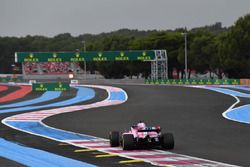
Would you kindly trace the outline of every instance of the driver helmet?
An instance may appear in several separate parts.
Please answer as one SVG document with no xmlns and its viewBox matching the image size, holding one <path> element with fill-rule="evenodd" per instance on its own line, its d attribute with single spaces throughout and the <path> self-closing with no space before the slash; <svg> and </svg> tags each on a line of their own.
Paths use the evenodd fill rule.
<svg viewBox="0 0 250 167">
<path fill-rule="evenodd" d="M 146 126 L 144 122 L 139 122 L 137 125 L 138 129 L 144 129 Z"/>
</svg>

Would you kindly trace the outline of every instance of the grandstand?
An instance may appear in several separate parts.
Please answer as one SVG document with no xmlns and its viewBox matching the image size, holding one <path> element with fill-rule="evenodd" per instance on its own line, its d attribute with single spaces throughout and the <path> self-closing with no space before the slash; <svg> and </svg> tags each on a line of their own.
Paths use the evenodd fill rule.
<svg viewBox="0 0 250 167">
<path fill-rule="evenodd" d="M 86 75 L 83 70 L 80 66 L 79 62 L 23 62 L 22 65 L 22 73 L 23 79 L 28 80 L 47 80 L 68 80 L 69 78 L 69 74 L 74 74 L 74 79 L 103 79 L 103 78 L 102 74 L 101 76 L 98 71 L 94 71 L 91 75 L 90 71 L 86 71 Z"/>
<path fill-rule="evenodd" d="M 76 74 L 83 74 L 83 71 L 80 67 L 80 66 L 78 62 L 42 62 L 38 63 L 30 62 L 27 62 L 23 63 L 23 74 L 26 75 L 55 75 L 53 74 L 59 75 L 63 75 L 71 73 Z"/>
</svg>

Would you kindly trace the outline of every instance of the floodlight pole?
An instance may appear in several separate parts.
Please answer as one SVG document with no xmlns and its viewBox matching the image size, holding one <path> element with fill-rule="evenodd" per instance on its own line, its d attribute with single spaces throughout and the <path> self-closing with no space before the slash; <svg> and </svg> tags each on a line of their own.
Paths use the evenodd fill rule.
<svg viewBox="0 0 250 167">
<path fill-rule="evenodd" d="M 184 35 L 185 43 L 185 78 L 187 81 L 188 77 L 187 64 L 187 32 L 185 32 L 181 34 Z"/>
<path fill-rule="evenodd" d="M 85 77 L 85 81 L 87 78 L 87 73 L 86 60 L 84 60 L 84 69 Z M 84 52 L 86 52 L 86 41 L 82 41 L 82 43 L 84 46 Z"/>
</svg>

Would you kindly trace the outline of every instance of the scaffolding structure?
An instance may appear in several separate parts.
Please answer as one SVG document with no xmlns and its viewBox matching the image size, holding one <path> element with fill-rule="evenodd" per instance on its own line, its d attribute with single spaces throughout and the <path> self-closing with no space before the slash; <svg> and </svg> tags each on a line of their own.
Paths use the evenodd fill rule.
<svg viewBox="0 0 250 167">
<path fill-rule="evenodd" d="M 151 79 L 154 80 L 158 80 L 162 79 L 163 80 L 168 79 L 168 61 L 167 54 L 166 50 L 155 50 L 155 59 L 153 60 L 151 60 Z"/>
<path fill-rule="evenodd" d="M 73 64 L 79 61 L 116 61 L 116 57 L 118 61 L 150 61 L 151 65 L 151 71 L 150 80 L 164 80 L 168 79 L 168 59 L 166 50 L 147 50 L 145 51 L 113 51 L 109 52 L 107 51 L 99 54 L 99 52 L 83 52 L 81 56 L 75 52 L 60 52 L 56 53 L 50 52 L 36 52 L 38 53 L 23 52 L 15 53 L 15 62 L 22 62 L 22 69 L 24 76 L 28 76 L 30 74 L 36 74 L 41 75 L 52 74 L 59 75 L 58 70 L 64 72 L 61 74 L 67 74 L 68 72 L 77 74 L 77 72 L 80 71 L 80 66 L 78 71 Z M 59 63 L 59 66 L 54 71 L 53 67 L 51 72 L 50 69 L 52 68 L 46 68 L 51 66 L 47 63 Z M 69 66 L 63 66 L 60 64 L 70 60 L 73 59 Z M 86 54 L 92 56 L 91 60 Z M 57 54 L 61 56 L 59 59 L 57 56 Z M 55 64 L 50 67 L 56 66 Z M 105 53 L 105 56 L 102 55 Z M 18 56 L 19 53 L 19 58 Z"/>
</svg>

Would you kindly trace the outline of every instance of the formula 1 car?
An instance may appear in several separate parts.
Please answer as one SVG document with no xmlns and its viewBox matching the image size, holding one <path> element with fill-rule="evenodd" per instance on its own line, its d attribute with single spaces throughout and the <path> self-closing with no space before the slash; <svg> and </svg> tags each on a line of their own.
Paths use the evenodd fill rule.
<svg viewBox="0 0 250 167">
<path fill-rule="evenodd" d="M 109 133 L 110 145 L 112 147 L 117 147 L 121 145 L 124 151 L 125 150 L 132 150 L 140 147 L 140 146 L 144 147 L 145 146 L 160 146 L 164 149 L 173 149 L 174 147 L 174 138 L 172 133 L 161 133 L 161 129 L 160 126 L 152 127 L 147 127 L 144 122 L 140 122 L 136 125 L 132 126 L 130 130 L 122 133 L 120 139 L 120 133 L 117 131 L 113 131 Z"/>
</svg>

